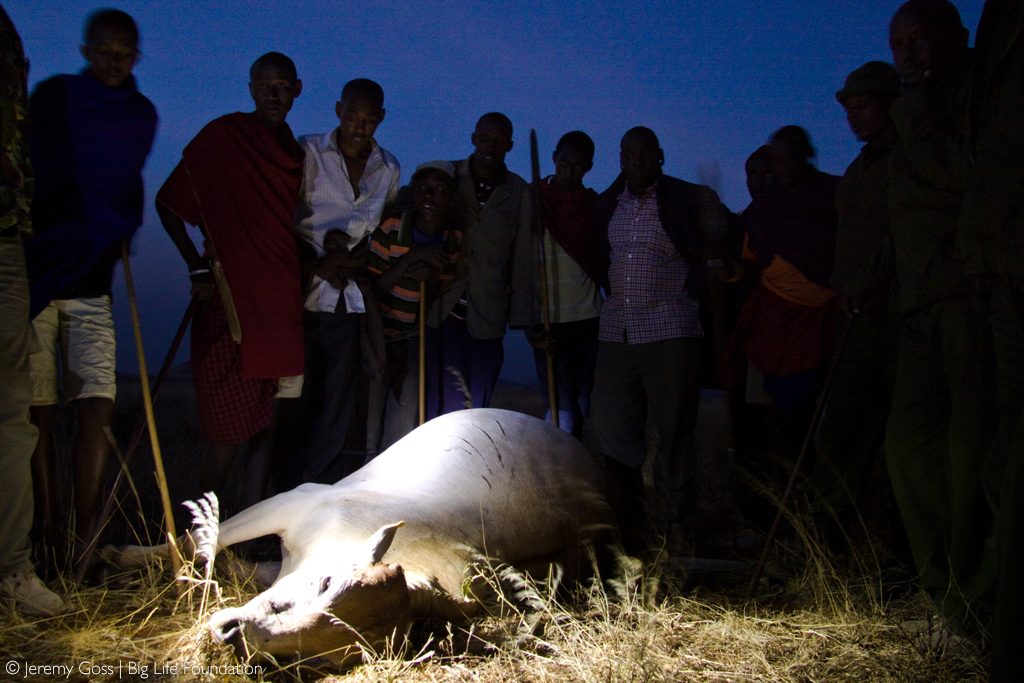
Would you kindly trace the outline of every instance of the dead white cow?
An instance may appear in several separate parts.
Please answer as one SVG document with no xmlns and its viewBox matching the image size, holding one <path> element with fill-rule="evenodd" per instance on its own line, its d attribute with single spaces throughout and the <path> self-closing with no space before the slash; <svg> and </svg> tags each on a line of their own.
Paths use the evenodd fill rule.
<svg viewBox="0 0 1024 683">
<path fill-rule="evenodd" d="M 240 654 L 258 652 L 278 656 L 325 656 L 344 666 L 358 658 L 356 642 L 375 647 L 396 633 L 401 639 L 411 618 L 430 617 L 457 620 L 473 615 L 480 605 L 473 588 L 474 561 L 483 555 L 545 577 L 551 563 L 560 563 L 569 576 L 587 564 L 580 544 L 608 530 L 612 519 L 603 495 L 600 469 L 591 454 L 575 439 L 549 424 L 522 414 L 500 410 L 485 409 L 455 412 L 426 423 L 358 471 L 333 486 L 306 484 L 257 504 L 221 524 L 218 548 L 269 534 L 281 536 L 283 560 L 273 586 L 243 606 L 214 613 L 209 626 L 218 640 L 232 644 Z M 155 549 L 125 548 L 107 557 L 124 566 Z"/>
</svg>

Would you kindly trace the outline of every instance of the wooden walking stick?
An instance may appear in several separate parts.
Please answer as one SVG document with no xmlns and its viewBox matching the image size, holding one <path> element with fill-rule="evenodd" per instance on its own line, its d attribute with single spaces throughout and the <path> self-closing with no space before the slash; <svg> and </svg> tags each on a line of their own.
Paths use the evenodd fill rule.
<svg viewBox="0 0 1024 683">
<path fill-rule="evenodd" d="M 559 409 L 554 363 L 554 354 L 550 347 L 550 333 L 551 329 L 546 264 L 546 257 L 544 249 L 544 230 L 541 216 L 540 195 L 540 176 L 537 138 L 535 130 L 531 129 L 530 138 L 532 174 L 531 194 L 532 198 L 532 222 L 533 232 L 538 242 L 540 256 L 539 260 L 542 306 L 542 320 L 545 333 L 548 388 L 548 392 L 551 409 L 551 420 L 553 425 L 559 426 Z"/>
<path fill-rule="evenodd" d="M 94 533 L 84 552 L 75 576 L 76 583 L 81 583 L 98 544 L 101 532 L 113 512 L 120 487 L 128 476 L 128 468 L 130 464 L 148 424 L 147 416 L 145 412 L 137 421 L 132 436 L 111 490 L 106 499 Z M 151 391 L 151 399 L 154 404 L 172 366 L 176 353 L 182 342 L 184 335 L 199 304 L 199 297 L 193 296 L 179 326 L 163 364 Z"/>
<path fill-rule="evenodd" d="M 809 428 L 786 488 L 757 566 L 748 589 L 747 600 L 752 600 L 756 594 L 758 585 L 780 527 L 788 500 L 794 491 L 801 466 L 808 451 L 825 406 L 837 368 L 858 312 L 853 312 L 838 344 L 835 356 L 831 364 L 823 387 Z"/>
<path fill-rule="evenodd" d="M 144 406 L 155 464 L 157 482 L 160 489 L 168 541 L 172 546 L 176 546 L 176 535 L 171 504 L 156 428 L 147 370 L 145 360 L 136 298 L 130 268 L 127 241 L 122 240 L 122 256 L 125 279 L 132 317 L 139 367 Z M 176 550 L 171 554 L 175 575 L 180 574 L 181 566 L 179 554 Z"/>
<path fill-rule="evenodd" d="M 426 280 L 420 282 L 419 321 L 419 337 L 418 341 L 419 349 L 418 376 L 419 383 L 418 388 L 418 425 L 423 425 L 426 420 L 426 371 L 425 354 L 426 346 L 425 342 L 426 324 Z"/>
</svg>

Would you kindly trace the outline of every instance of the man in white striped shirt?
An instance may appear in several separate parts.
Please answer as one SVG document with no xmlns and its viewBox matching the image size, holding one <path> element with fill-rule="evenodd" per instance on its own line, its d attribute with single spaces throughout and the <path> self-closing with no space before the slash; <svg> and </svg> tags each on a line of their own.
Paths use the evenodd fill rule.
<svg viewBox="0 0 1024 683">
<path fill-rule="evenodd" d="M 360 323 L 367 306 L 353 278 L 364 271 L 368 236 L 378 225 L 385 205 L 396 199 L 401 168 L 395 157 L 377 144 L 372 135 L 385 116 L 383 91 L 378 84 L 365 78 L 347 82 L 335 110 L 341 124 L 331 133 L 299 137 L 299 141 L 306 154 L 304 180 L 296 216 L 296 232 L 309 247 L 306 251 L 310 258 L 304 264 L 305 300 L 306 382 L 301 400 L 288 411 L 301 431 L 308 419 L 308 440 L 298 461 L 292 464 L 292 475 L 300 475 L 304 481 L 333 483 L 352 469 L 345 461 L 343 452 L 355 403 L 355 376 L 360 364 Z M 349 235 L 348 250 L 325 250 L 324 239 L 329 231 L 341 231 Z"/>
</svg>

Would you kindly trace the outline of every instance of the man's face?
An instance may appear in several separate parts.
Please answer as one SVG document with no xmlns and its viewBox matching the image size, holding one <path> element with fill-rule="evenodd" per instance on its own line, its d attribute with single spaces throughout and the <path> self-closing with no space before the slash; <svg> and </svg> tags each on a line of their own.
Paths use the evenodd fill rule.
<svg viewBox="0 0 1024 683">
<path fill-rule="evenodd" d="M 117 88 L 127 81 L 138 58 L 139 54 L 134 38 L 124 31 L 112 26 L 101 25 L 95 27 L 90 44 L 81 47 L 81 53 L 88 63 L 91 76 L 108 87 Z"/>
<path fill-rule="evenodd" d="M 499 171 L 503 167 L 506 154 L 513 148 L 510 130 L 499 122 L 484 118 L 479 121 L 471 138 L 471 142 L 474 146 L 473 160 L 476 167 L 493 172 Z"/>
<path fill-rule="evenodd" d="M 746 182 L 749 193 L 752 199 L 763 194 L 771 187 L 773 180 L 771 173 L 771 166 L 767 159 L 756 157 L 746 163 Z"/>
<path fill-rule="evenodd" d="M 884 134 L 891 123 L 888 112 L 892 99 L 877 93 L 862 93 L 848 97 L 841 103 L 845 110 L 850 128 L 858 140 L 862 142 L 870 142 L 877 139 Z"/>
<path fill-rule="evenodd" d="M 653 141 L 638 135 L 626 134 L 620 144 L 620 167 L 631 191 L 643 190 L 653 185 L 660 175 L 663 157 L 662 152 Z"/>
<path fill-rule="evenodd" d="M 293 78 L 291 73 L 273 64 L 257 67 L 249 85 L 250 93 L 255 104 L 257 118 L 262 125 L 274 129 L 283 125 L 296 97 L 301 93 L 302 85 L 301 81 Z"/>
<path fill-rule="evenodd" d="M 793 151 L 788 143 L 782 140 L 773 140 L 768 146 L 768 152 L 771 158 L 771 174 L 779 186 L 791 188 L 799 184 L 800 178 L 807 164 L 806 158 Z"/>
<path fill-rule="evenodd" d="M 554 153 L 553 158 L 555 166 L 555 175 L 553 183 L 556 187 L 569 189 L 582 187 L 583 176 L 593 167 L 592 159 L 584 152 L 571 146 L 566 145 L 561 150 Z"/>
<path fill-rule="evenodd" d="M 418 228 L 432 229 L 443 225 L 449 211 L 454 202 L 454 190 L 452 181 L 438 170 L 429 169 L 417 175 L 413 183 L 414 199 L 416 215 L 416 224 Z"/>
<path fill-rule="evenodd" d="M 337 143 L 343 154 L 347 156 L 355 156 L 368 150 L 371 146 L 371 140 L 377 128 L 384 118 L 386 111 L 373 102 L 361 97 L 355 96 L 336 103 L 336 111 L 340 124 Z"/>
<path fill-rule="evenodd" d="M 960 41 L 966 47 L 966 32 L 946 29 L 923 23 L 917 18 L 907 14 L 897 14 L 890 24 L 890 44 L 896 69 L 906 87 L 912 88 L 918 86 L 928 78 L 940 76 L 950 68 L 957 57 L 961 48 Z"/>
</svg>

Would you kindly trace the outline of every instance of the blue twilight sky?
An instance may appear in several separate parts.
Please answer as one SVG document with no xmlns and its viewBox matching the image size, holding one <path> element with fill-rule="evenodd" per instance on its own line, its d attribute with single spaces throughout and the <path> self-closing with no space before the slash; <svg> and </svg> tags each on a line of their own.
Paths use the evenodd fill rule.
<svg viewBox="0 0 1024 683">
<path fill-rule="evenodd" d="M 181 2 L 151 0 L 112 4 L 130 13 L 140 26 L 143 56 L 135 70 L 140 90 L 154 102 L 161 120 L 146 172 L 147 218 L 133 245 L 133 267 L 149 367 L 159 367 L 188 301 L 186 268 L 157 221 L 151 200 L 188 142 L 206 122 L 227 112 L 253 109 L 246 87 L 248 67 L 258 55 L 275 49 L 293 57 L 305 86 L 288 119 L 296 135 L 328 131 L 338 124 L 332 108 L 345 81 L 367 76 L 384 86 L 387 114 L 375 137 L 402 162 L 404 183 L 417 164 L 434 158 L 459 159 L 471 154 L 470 134 L 478 116 L 494 109 L 506 113 L 515 125 L 515 146 L 506 159 L 511 170 L 529 176 L 529 128 L 538 130 L 543 174 L 551 172 L 550 154 L 560 134 L 577 128 L 589 133 L 597 145 L 595 165 L 585 182 L 601 191 L 618 175 L 618 142 L 626 129 L 643 124 L 657 132 L 666 156 L 665 172 L 692 181 L 719 165 L 721 198 L 735 211 L 747 205 L 742 162 L 779 126 L 796 123 L 808 129 L 818 150 L 819 169 L 840 175 L 859 150 L 834 95 L 849 72 L 868 60 L 890 60 L 887 23 L 900 2 L 795 0 L 714 3 L 693 1 L 545 2 L 409 1 L 326 3 L 306 0 Z M 78 51 L 83 17 L 102 4 L 76 1 L 1 0 L 22 36 L 31 67 L 30 86 L 56 73 L 77 72 L 84 63 Z M 132 371 L 136 363 L 124 288 L 119 279 L 115 286 L 119 369 Z M 507 336 L 505 377 L 520 382 L 537 381 L 521 332 Z M 983 0 L 961 0 L 956 3 L 973 38 Z M 188 358 L 187 343 L 177 361 Z"/>
</svg>

